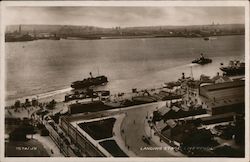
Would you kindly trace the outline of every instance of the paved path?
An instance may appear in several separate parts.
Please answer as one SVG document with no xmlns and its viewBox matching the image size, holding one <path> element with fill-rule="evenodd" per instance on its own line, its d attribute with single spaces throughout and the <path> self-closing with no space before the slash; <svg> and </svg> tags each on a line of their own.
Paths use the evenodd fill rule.
<svg viewBox="0 0 250 162">
<path fill-rule="evenodd" d="M 125 144 L 136 156 L 143 157 L 171 157 L 175 156 L 174 154 L 169 151 L 163 150 L 164 149 L 161 150 L 162 147 L 157 145 L 152 141 L 150 141 L 150 145 L 149 145 L 142 140 L 142 136 L 147 136 L 145 129 L 146 116 L 148 115 L 158 107 L 158 108 L 164 105 L 166 103 L 164 102 L 156 102 L 158 103 L 147 105 L 141 105 L 141 108 L 133 109 L 128 110 L 126 114 L 127 114 L 123 121 L 121 125 L 121 130 L 124 130 L 124 133 L 122 133 L 122 137 L 125 142 Z"/>
<path fill-rule="evenodd" d="M 128 149 L 122 137 L 121 128 L 122 121 L 123 121 L 126 115 L 124 114 L 126 113 L 123 113 L 119 115 L 116 119 L 117 119 L 114 125 L 113 131 L 115 135 L 114 136 L 113 138 L 122 150 L 130 157 L 136 157 L 136 155 L 132 151 Z"/>
<path fill-rule="evenodd" d="M 33 138 L 36 139 L 43 144 L 44 148 L 45 148 L 51 157 L 64 157 L 64 155 L 62 154 L 57 146 L 52 140 L 49 136 L 41 136 L 38 134 L 33 135 Z"/>
</svg>

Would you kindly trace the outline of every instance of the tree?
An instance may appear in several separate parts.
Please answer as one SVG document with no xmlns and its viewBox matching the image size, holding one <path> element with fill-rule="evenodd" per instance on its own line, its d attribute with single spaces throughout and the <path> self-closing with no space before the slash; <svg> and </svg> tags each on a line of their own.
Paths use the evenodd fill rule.
<svg viewBox="0 0 250 162">
<path fill-rule="evenodd" d="M 32 100 L 32 106 L 38 106 L 38 100 L 34 98 Z"/>
<path fill-rule="evenodd" d="M 16 100 L 14 106 L 16 107 L 14 108 L 18 108 L 22 105 L 21 104 L 20 100 Z"/>
<path fill-rule="evenodd" d="M 49 131 L 45 128 L 42 129 L 40 134 L 42 135 L 40 136 L 48 136 L 49 135 Z"/>
<path fill-rule="evenodd" d="M 16 129 L 10 133 L 9 136 L 9 140 L 12 141 L 23 141 L 27 140 L 26 135 L 26 133 L 22 131 L 18 130 L 20 129 Z"/>
<path fill-rule="evenodd" d="M 154 111 L 153 113 L 153 117 L 152 122 L 155 123 L 156 121 L 160 121 L 162 119 L 162 115 L 158 112 L 160 111 Z"/>
<path fill-rule="evenodd" d="M 184 135 L 182 146 L 181 146 L 183 150 L 187 151 L 187 153 L 192 154 L 190 155 L 197 153 L 202 150 L 198 149 L 201 148 L 207 148 L 215 145 L 215 141 L 213 141 L 213 136 L 210 131 L 203 129 L 201 130 L 189 130 L 189 132 L 186 132 L 185 137 Z M 204 150 L 201 151 L 205 151 L 207 151 L 204 149 Z M 190 149 L 191 148 L 193 149 Z"/>
<path fill-rule="evenodd" d="M 73 94 L 78 95 L 80 94 L 79 91 L 74 91 L 76 92 Z"/>
<path fill-rule="evenodd" d="M 35 134 L 36 133 L 35 130 L 34 126 L 30 124 L 24 124 L 19 127 L 20 131 L 21 131 L 27 134 Z"/>
<path fill-rule="evenodd" d="M 15 141 L 23 141 L 27 140 L 26 136 L 27 134 L 31 134 L 32 135 L 36 133 L 35 130 L 34 126 L 30 124 L 26 124 L 28 123 L 24 124 L 21 125 L 9 134 L 10 140 Z"/>
<path fill-rule="evenodd" d="M 238 144 L 244 144 L 245 142 L 245 122 L 244 118 L 239 118 L 239 116 L 236 120 L 235 125 L 235 142 Z"/>
<path fill-rule="evenodd" d="M 56 105 L 56 101 L 53 99 L 50 103 L 49 101 L 49 105 L 48 103 L 46 107 L 49 109 L 54 109 Z"/>
<path fill-rule="evenodd" d="M 25 99 L 25 106 L 27 107 L 31 106 L 31 104 L 29 100 L 30 99 Z"/>
</svg>

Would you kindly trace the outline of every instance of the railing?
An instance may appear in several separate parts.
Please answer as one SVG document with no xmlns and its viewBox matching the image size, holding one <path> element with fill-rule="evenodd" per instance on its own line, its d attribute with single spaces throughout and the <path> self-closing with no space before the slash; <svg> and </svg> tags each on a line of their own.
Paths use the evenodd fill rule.
<svg viewBox="0 0 250 162">
<path fill-rule="evenodd" d="M 62 128 L 66 133 L 67 131 L 68 136 L 79 146 L 80 146 L 81 150 L 85 151 L 86 154 L 90 156 L 105 157 L 105 155 L 95 146 L 83 135 L 73 126 L 63 117 L 61 119 L 61 124 Z M 82 140 L 83 142 L 83 143 L 81 142 Z M 75 133 L 70 133 L 73 132 Z"/>
<path fill-rule="evenodd" d="M 66 150 L 65 151 L 63 146 L 62 148 L 61 142 L 57 140 L 57 138 L 53 135 L 52 131 L 54 131 L 54 133 L 56 133 L 53 129 L 52 127 L 48 129 L 49 131 L 49 135 L 54 142 L 58 147 L 61 153 L 63 153 L 64 156 L 67 157 L 69 156 Z M 46 126 L 49 127 L 51 126 Z"/>
</svg>

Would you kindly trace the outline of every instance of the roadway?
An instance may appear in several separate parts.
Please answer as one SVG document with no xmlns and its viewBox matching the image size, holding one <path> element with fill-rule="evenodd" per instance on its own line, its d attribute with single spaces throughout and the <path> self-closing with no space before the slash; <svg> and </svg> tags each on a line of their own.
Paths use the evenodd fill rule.
<svg viewBox="0 0 250 162">
<path fill-rule="evenodd" d="M 141 157 L 172 157 L 174 156 L 173 151 L 169 150 L 164 150 L 163 147 L 156 144 L 151 140 L 150 140 L 149 144 L 148 144 L 142 140 L 143 136 L 147 137 L 150 135 L 145 131 L 145 127 L 147 123 L 146 116 L 149 116 L 158 106 L 158 108 L 162 106 L 162 102 L 158 102 L 158 103 L 147 105 L 141 105 L 140 108 L 134 109 L 130 109 L 126 111 L 126 115 L 121 124 L 121 132 L 125 132 L 121 134 L 124 142 L 128 149 L 132 151 L 136 156 Z"/>
</svg>

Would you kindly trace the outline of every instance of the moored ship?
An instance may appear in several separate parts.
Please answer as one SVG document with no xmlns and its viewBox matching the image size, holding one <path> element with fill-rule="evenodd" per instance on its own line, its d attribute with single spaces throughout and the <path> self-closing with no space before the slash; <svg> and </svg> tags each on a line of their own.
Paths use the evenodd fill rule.
<svg viewBox="0 0 250 162">
<path fill-rule="evenodd" d="M 36 39 L 34 38 L 28 34 L 24 34 L 20 35 L 6 35 L 5 38 L 5 42 L 19 42 L 32 41 Z"/>
<path fill-rule="evenodd" d="M 245 73 L 245 63 L 243 62 L 241 62 L 237 60 L 233 61 L 230 61 L 228 66 L 222 67 L 219 69 L 222 70 L 224 73 L 224 75 L 232 76 L 239 75 L 244 75 Z"/>
<path fill-rule="evenodd" d="M 103 75 L 101 76 L 93 77 L 91 71 L 90 74 L 91 77 L 84 79 L 80 81 L 76 81 L 71 84 L 71 87 L 75 89 L 81 89 L 88 88 L 92 86 L 95 86 L 102 85 L 108 82 L 108 81 L 107 77 Z"/>
<path fill-rule="evenodd" d="M 5 42 L 22 42 L 31 41 L 35 40 L 35 38 L 29 34 L 27 33 L 23 33 L 22 30 L 21 25 L 19 25 L 19 30 L 12 33 L 6 33 L 5 36 Z"/>
</svg>

